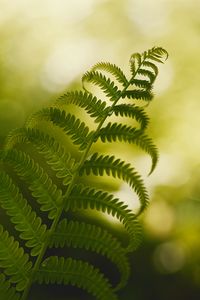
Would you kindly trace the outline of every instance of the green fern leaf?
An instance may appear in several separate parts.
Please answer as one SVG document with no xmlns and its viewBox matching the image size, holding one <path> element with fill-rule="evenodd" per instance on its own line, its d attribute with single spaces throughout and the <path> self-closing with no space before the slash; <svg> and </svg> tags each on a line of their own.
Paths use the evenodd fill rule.
<svg viewBox="0 0 200 300">
<path fill-rule="evenodd" d="M 148 58 L 157 62 L 162 63 L 163 63 L 163 59 L 162 61 L 163 56 L 165 56 L 165 61 L 168 57 L 168 52 L 164 49 L 161 47 L 153 47 L 152 49 L 148 50 L 147 54 L 147 58 Z"/>
<path fill-rule="evenodd" d="M 56 173 L 57 177 L 62 179 L 64 185 L 68 185 L 71 182 L 74 170 L 76 166 L 76 162 L 75 161 L 68 152 L 66 154 L 65 148 L 60 145 L 54 138 L 49 136 L 49 135 L 39 131 L 38 129 L 32 128 L 20 128 L 22 129 L 15 130 L 8 136 L 5 149 L 9 149 L 20 143 L 32 143 L 41 154 L 44 155 L 46 161 Z"/>
<path fill-rule="evenodd" d="M 11 236 L 9 236 L 8 232 L 3 230 L 3 228 L 0 224 L 0 267 L 6 270 L 3 272 L 8 276 L 10 277 L 10 282 L 12 283 L 16 283 L 16 290 L 18 291 L 22 291 L 26 285 L 29 279 L 29 275 L 32 264 L 29 260 L 29 258 L 28 254 L 25 254 L 23 249 L 19 247 L 19 243 Z"/>
<path fill-rule="evenodd" d="M 149 122 L 149 118 L 145 112 L 144 109 L 133 104 L 119 104 L 121 105 L 116 105 L 113 109 L 114 114 L 117 116 L 119 115 L 123 117 L 125 116 L 134 119 L 141 124 L 141 130 L 145 130 L 147 127 Z"/>
<path fill-rule="evenodd" d="M 155 81 L 156 77 L 155 73 L 150 70 L 145 69 L 141 68 L 138 70 L 138 74 L 140 75 L 144 75 L 142 76 L 148 77 L 149 81 L 150 81 L 150 85 Z"/>
<path fill-rule="evenodd" d="M 99 211 L 105 212 L 112 215 L 114 217 L 116 216 L 118 220 L 123 223 L 129 235 L 129 244 L 126 248 L 130 250 L 136 249 L 139 245 L 141 241 L 141 228 L 139 223 L 134 214 L 129 210 L 127 205 L 126 205 L 118 199 L 113 197 L 113 195 L 101 190 L 97 190 L 93 188 L 84 186 L 80 184 L 75 186 L 72 190 L 65 208 L 67 212 L 70 208 L 73 212 L 78 209 L 95 209 Z"/>
<path fill-rule="evenodd" d="M 145 60 L 142 64 L 142 66 L 147 67 L 151 69 L 152 69 L 153 72 L 154 70 L 155 76 L 156 78 L 158 74 L 158 68 L 155 64 L 151 62 L 146 60 L 146 62 Z"/>
<path fill-rule="evenodd" d="M 101 70 L 106 71 L 110 73 L 115 76 L 115 77 L 118 81 L 120 83 L 125 87 L 128 83 L 128 81 L 122 70 L 117 66 L 108 62 L 101 62 L 99 63 L 98 63 L 92 67 L 91 71 Z"/>
<path fill-rule="evenodd" d="M 33 116 L 28 124 L 31 125 L 31 122 L 35 122 L 41 120 L 49 121 L 51 122 L 55 125 L 61 128 L 67 135 L 71 136 L 72 141 L 75 145 L 79 145 L 80 150 L 84 150 L 87 146 L 90 139 L 93 134 L 93 132 L 89 132 L 89 128 L 87 126 L 86 127 L 84 122 L 82 122 L 73 115 L 70 114 L 70 113 L 66 115 L 66 113 L 63 109 L 62 112 L 60 109 L 51 107 L 52 108 L 46 108 L 40 111 Z"/>
<path fill-rule="evenodd" d="M 42 224 L 41 218 L 36 216 L 36 214 L 31 207 L 23 197 L 18 188 L 14 184 L 9 176 L 5 172 L 0 172 L 0 204 L 3 209 L 5 209 L 8 215 L 11 216 L 11 222 L 14 224 L 17 231 L 22 232 L 19 237 L 24 240 L 27 240 L 26 246 L 34 249 L 31 250 L 31 255 L 34 256 L 38 255 L 45 239 L 46 231 L 46 225 Z"/>
<path fill-rule="evenodd" d="M 152 86 L 151 82 L 150 82 L 147 80 L 137 79 L 133 79 L 131 83 L 131 84 L 136 86 L 137 87 L 145 89 L 143 90 L 149 90 L 149 92 L 152 88 Z"/>
<path fill-rule="evenodd" d="M 76 92 L 69 92 L 60 97 L 55 103 L 56 108 L 57 107 L 62 107 L 63 105 L 70 104 L 74 104 L 82 108 L 84 108 L 91 117 L 95 118 L 95 122 L 100 122 L 105 115 L 107 111 L 106 102 L 98 99 L 90 93 L 86 92 L 84 94 L 81 90 L 80 92 L 74 91 Z"/>
<path fill-rule="evenodd" d="M 116 264 L 121 274 L 121 280 L 116 288 L 118 289 L 123 287 L 127 282 L 128 276 L 129 278 L 130 269 L 125 252 L 118 241 L 110 234 L 105 230 L 100 227 L 94 225 L 88 224 L 82 222 L 80 223 L 76 221 L 68 221 L 64 218 L 58 225 L 56 230 L 54 234 L 50 237 L 50 243 L 49 247 L 62 247 L 66 246 L 76 248 L 83 248 L 105 255 L 109 259 L 115 264 Z"/>
<path fill-rule="evenodd" d="M 137 53 L 132 54 L 130 60 L 130 67 L 132 75 L 135 76 L 138 74 L 141 74 L 140 70 L 142 65 L 150 68 L 153 69 L 154 73 L 150 72 L 148 76 L 152 83 L 154 81 L 158 73 L 158 69 L 156 65 L 152 61 L 158 62 L 159 63 L 163 63 L 163 56 L 165 57 L 165 61 L 168 57 L 168 52 L 164 49 L 161 47 L 153 47 L 153 48 L 147 51 L 145 51 L 141 54 Z M 144 69 L 147 71 L 149 70 Z"/>
<path fill-rule="evenodd" d="M 47 258 L 42 264 L 39 270 L 35 276 L 35 280 L 40 283 L 44 283 L 49 284 L 49 283 L 66 284 L 76 285 L 78 287 L 84 289 L 89 293 L 96 297 L 96 299 L 101 300 L 117 300 L 117 297 L 112 290 L 108 282 L 99 271 L 92 266 L 85 262 L 79 260 L 75 260 L 71 258 L 68 258 L 52 256 Z"/>
<path fill-rule="evenodd" d="M 131 55 L 130 59 L 129 63 L 130 61 L 130 66 L 131 72 L 133 76 L 135 75 L 137 70 L 140 66 L 142 61 L 142 55 L 139 53 L 135 53 Z"/>
<path fill-rule="evenodd" d="M 168 57 L 168 53 L 164 48 L 160 47 L 153 47 L 153 48 L 148 50 L 147 55 L 148 53 L 148 57 L 150 55 L 154 55 L 158 57 L 159 58 L 163 58 L 161 57 L 165 56 L 165 61 Z"/>
<path fill-rule="evenodd" d="M 89 82 L 94 83 L 94 84 L 99 86 L 105 93 L 108 98 L 109 96 L 110 101 L 114 101 L 119 98 L 120 92 L 114 82 L 107 78 L 99 72 L 95 71 L 91 71 L 93 72 L 87 72 L 82 78 L 83 85 L 84 89 L 86 89 L 84 84 L 85 82 Z"/>
<path fill-rule="evenodd" d="M 108 176 L 112 175 L 115 179 L 117 177 L 120 179 L 122 179 L 130 185 L 135 191 L 139 197 L 141 204 L 140 214 L 147 205 L 148 203 L 148 196 L 142 180 L 140 176 L 139 176 L 137 172 L 135 172 L 133 168 L 131 168 L 130 164 L 127 164 L 119 159 L 115 159 L 115 158 L 116 157 L 107 155 L 105 156 L 97 154 L 99 153 L 94 153 L 91 158 L 85 161 L 80 171 L 79 175 L 82 176 L 85 172 L 87 176 L 91 173 L 92 173 L 97 176 L 99 175 L 102 176 L 105 172 Z"/>
<path fill-rule="evenodd" d="M 122 98 L 128 97 L 126 98 L 128 98 L 140 100 L 151 101 L 153 97 L 153 95 L 150 91 L 144 90 L 128 90 L 124 92 L 123 91 Z"/>
<path fill-rule="evenodd" d="M 118 140 L 121 141 L 130 141 L 131 138 L 132 140 L 137 137 L 140 132 L 138 129 L 133 127 L 121 124 L 109 122 L 106 126 L 99 131 L 98 137 L 100 137 L 103 143 L 107 141 L 110 142 Z"/>
<path fill-rule="evenodd" d="M 20 294 L 18 293 L 16 293 L 15 288 L 11 286 L 10 282 L 8 281 L 4 275 L 5 274 L 0 274 L 0 299 L 5 300 L 19 300 L 20 298 Z"/>
<path fill-rule="evenodd" d="M 114 123 L 113 124 L 109 122 L 106 126 L 99 131 L 99 137 L 101 138 L 102 142 L 111 142 L 119 140 L 120 141 L 124 141 L 129 143 L 133 143 L 137 145 L 151 156 L 152 160 L 152 165 L 150 173 L 151 174 L 155 168 L 156 165 L 158 160 L 158 153 L 157 149 L 150 138 L 143 134 L 141 134 L 141 131 L 137 129 L 130 126 Z"/>
<path fill-rule="evenodd" d="M 54 219 L 63 200 L 62 197 L 62 191 L 54 184 L 53 184 L 51 179 L 48 175 L 38 163 L 35 163 L 33 159 L 31 159 L 29 155 L 24 152 L 18 150 L 12 149 L 6 152 L 4 156 L 4 162 L 9 162 L 14 168 L 17 173 L 22 179 L 28 183 L 29 187 L 32 192 L 32 195 L 36 198 L 38 202 L 41 206 L 41 211 L 47 211 L 49 212 L 48 216 L 50 219 Z"/>
</svg>

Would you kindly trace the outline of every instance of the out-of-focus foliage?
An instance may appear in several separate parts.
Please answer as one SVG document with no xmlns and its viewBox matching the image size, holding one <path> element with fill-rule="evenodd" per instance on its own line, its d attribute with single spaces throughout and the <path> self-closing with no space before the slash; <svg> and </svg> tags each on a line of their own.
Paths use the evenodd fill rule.
<svg viewBox="0 0 200 300">
<path fill-rule="evenodd" d="M 95 62 L 101 60 L 107 60 L 122 66 L 128 64 L 124 59 L 134 52 L 140 52 L 155 45 L 161 45 L 169 51 L 170 58 L 160 73 L 154 92 L 156 96 L 154 102 L 148 109 L 152 118 L 150 131 L 160 150 L 160 161 L 154 174 L 146 180 L 152 195 L 152 203 L 144 217 L 145 232 L 146 236 L 143 247 L 133 259 L 133 279 L 121 298 L 132 299 L 134 294 L 136 299 L 197 299 L 200 288 L 200 244 L 199 239 L 200 213 L 199 166 L 200 140 L 199 136 L 200 62 L 199 50 L 200 46 L 200 2 L 196 0 L 181 0 L 177 1 L 159 0 L 89 0 L 59 1 L 20 0 L 10 1 L 0 0 L 0 137 L 2 142 L 10 129 L 21 126 L 29 114 L 41 107 L 66 89 L 70 89 L 80 85 L 77 78 Z M 126 145 L 124 154 L 130 162 L 134 161 L 147 174 L 150 162 L 136 152 L 132 153 Z M 127 191 L 127 186 L 122 186 L 119 192 L 122 197 Z M 135 273 L 140 268 L 142 273 Z M 116 152 L 122 148 L 115 147 Z"/>
</svg>

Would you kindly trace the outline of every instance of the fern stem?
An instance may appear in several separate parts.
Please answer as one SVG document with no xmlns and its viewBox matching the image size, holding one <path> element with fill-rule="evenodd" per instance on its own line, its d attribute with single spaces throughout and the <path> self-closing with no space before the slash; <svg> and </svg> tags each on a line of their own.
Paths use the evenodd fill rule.
<svg viewBox="0 0 200 300">
<path fill-rule="evenodd" d="M 88 154 L 94 142 L 96 137 L 101 129 L 108 116 L 112 115 L 113 109 L 122 96 L 126 91 L 137 74 L 140 67 L 145 60 L 146 59 L 145 57 L 138 66 L 138 67 L 133 75 L 124 88 L 119 94 L 119 95 L 115 100 L 108 110 L 107 114 L 103 117 L 98 126 L 95 132 L 91 138 L 86 149 L 85 150 L 77 167 L 74 173 L 71 181 L 66 192 L 63 196 L 63 203 L 61 207 L 59 209 L 57 215 L 52 223 L 50 230 L 49 228 L 48 236 L 41 249 L 41 251 L 37 258 L 37 259 L 34 266 L 32 270 L 32 276 L 30 276 L 30 279 L 25 289 L 24 290 L 21 300 L 26 300 L 30 291 L 32 283 L 33 283 L 34 275 L 38 270 L 44 256 L 49 244 L 49 240 L 54 232 L 59 221 L 63 211 L 66 203 L 71 192 L 78 175 L 81 168 L 84 162 L 88 156 Z"/>
</svg>

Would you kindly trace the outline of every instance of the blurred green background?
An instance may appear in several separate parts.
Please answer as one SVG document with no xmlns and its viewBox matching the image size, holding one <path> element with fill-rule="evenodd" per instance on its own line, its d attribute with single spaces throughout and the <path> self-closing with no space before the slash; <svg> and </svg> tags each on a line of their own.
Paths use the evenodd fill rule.
<svg viewBox="0 0 200 300">
<path fill-rule="evenodd" d="M 130 300 L 200 299 L 200 167 L 200 140 L 199 136 L 200 120 L 199 116 L 200 102 L 200 0 L 73 0 L 69 1 L 61 0 L 18 0 L 12 1 L 0 0 L 0 141 L 1 145 L 10 130 L 23 125 L 29 115 L 48 104 L 59 95 L 68 89 L 81 88 L 81 75 L 97 61 L 109 61 L 118 65 L 128 74 L 128 59 L 133 52 L 141 52 L 155 46 L 163 46 L 170 54 L 169 60 L 162 66 L 154 89 L 155 99 L 147 109 L 151 122 L 149 131 L 160 151 L 160 159 L 158 167 L 150 177 L 146 176 L 150 163 L 146 155 L 133 153 L 131 147 L 126 148 L 127 160 L 134 163 L 143 175 L 151 196 L 151 203 L 142 220 L 144 225 L 144 241 L 139 250 L 132 255 L 132 275 L 126 288 L 120 292 L 121 299 Z M 60 299 L 78 299 L 77 291 L 68 289 L 68 298 L 60 295 Z M 119 192 L 126 202 L 127 194 L 126 187 L 122 186 Z M 90 299 L 87 295 L 82 299 Z"/>
</svg>

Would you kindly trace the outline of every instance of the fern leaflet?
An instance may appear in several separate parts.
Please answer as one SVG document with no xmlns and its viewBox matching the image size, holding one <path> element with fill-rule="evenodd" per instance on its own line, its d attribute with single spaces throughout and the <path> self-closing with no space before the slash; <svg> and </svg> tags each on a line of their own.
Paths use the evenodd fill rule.
<svg viewBox="0 0 200 300">
<path fill-rule="evenodd" d="M 1 206 L 5 209 L 8 215 L 11 216 L 11 221 L 15 226 L 16 230 L 21 231 L 20 238 L 27 241 L 25 246 L 32 248 L 31 255 L 34 256 L 38 255 L 45 239 L 46 225 L 42 224 L 42 221 L 40 217 L 38 217 L 31 207 L 23 197 L 19 190 L 12 181 L 6 173 L 0 172 L 0 181 L 1 185 L 0 196 L 1 196 L 0 201 Z"/>
<path fill-rule="evenodd" d="M 82 223 L 72 221 L 68 222 L 67 219 L 63 219 L 58 225 L 57 228 L 50 241 L 50 247 L 63 247 L 67 245 L 69 247 L 71 246 L 75 248 L 83 248 L 99 253 L 106 256 L 115 264 L 116 264 L 122 276 L 121 280 L 116 289 L 118 289 L 125 285 L 129 276 L 130 269 L 126 255 L 124 249 L 116 239 L 105 230 L 102 230 L 100 227 L 82 222 Z M 115 250 L 113 253 L 113 248 Z"/>
<path fill-rule="evenodd" d="M 35 275 L 35 279 L 40 283 L 46 283 L 46 284 L 50 283 L 67 284 L 75 285 L 82 288 L 87 290 L 90 293 L 96 297 L 96 299 L 103 300 L 109 299 L 112 300 L 118 300 L 111 288 L 109 283 L 107 281 L 97 269 L 85 262 L 74 260 L 70 258 L 65 259 L 64 257 L 58 257 L 54 256 L 48 258 L 44 261 L 43 261 L 39 270 Z"/>
<path fill-rule="evenodd" d="M 9 276 L 10 276 L 10 282 L 15 283 L 16 283 L 16 290 L 19 291 L 23 290 L 29 280 L 29 273 L 32 266 L 32 264 L 29 260 L 29 258 L 28 254 L 25 254 L 23 248 L 20 248 L 18 242 L 14 240 L 13 236 L 9 236 L 8 232 L 3 230 L 3 228 L 0 224 L 0 267 L 5 269 L 5 274 Z"/>
<path fill-rule="evenodd" d="M 115 76 L 115 77 L 118 81 L 120 83 L 125 87 L 128 83 L 128 81 L 122 70 L 117 66 L 115 64 L 100 62 L 102 63 L 97 63 L 94 67 L 93 65 L 92 71 L 101 70 L 106 71 L 110 73 Z"/>
<path fill-rule="evenodd" d="M 135 191 L 139 197 L 141 204 L 140 212 L 147 206 L 148 202 L 148 196 L 142 180 L 138 173 L 133 170 L 135 169 L 131 168 L 131 167 L 129 163 L 124 162 L 119 159 L 115 159 L 115 157 L 113 156 L 105 155 L 107 156 L 99 155 L 97 154 L 99 153 L 94 153 L 91 158 L 85 161 L 81 169 L 79 174 L 80 176 L 84 174 L 88 175 L 91 173 L 98 176 L 98 175 L 102 176 L 105 172 L 108 176 L 112 175 L 115 179 L 117 177 L 120 179 L 122 179 L 130 185 Z"/>
<path fill-rule="evenodd" d="M 73 104 L 85 109 L 90 116 L 94 118 L 97 123 L 104 117 L 107 111 L 106 102 L 96 98 L 96 97 L 91 94 L 87 92 L 83 93 L 82 91 L 78 92 L 77 91 L 73 92 L 69 92 L 60 97 L 60 98 L 56 101 L 55 106 L 60 108 L 64 105 L 71 104 Z"/>
</svg>

